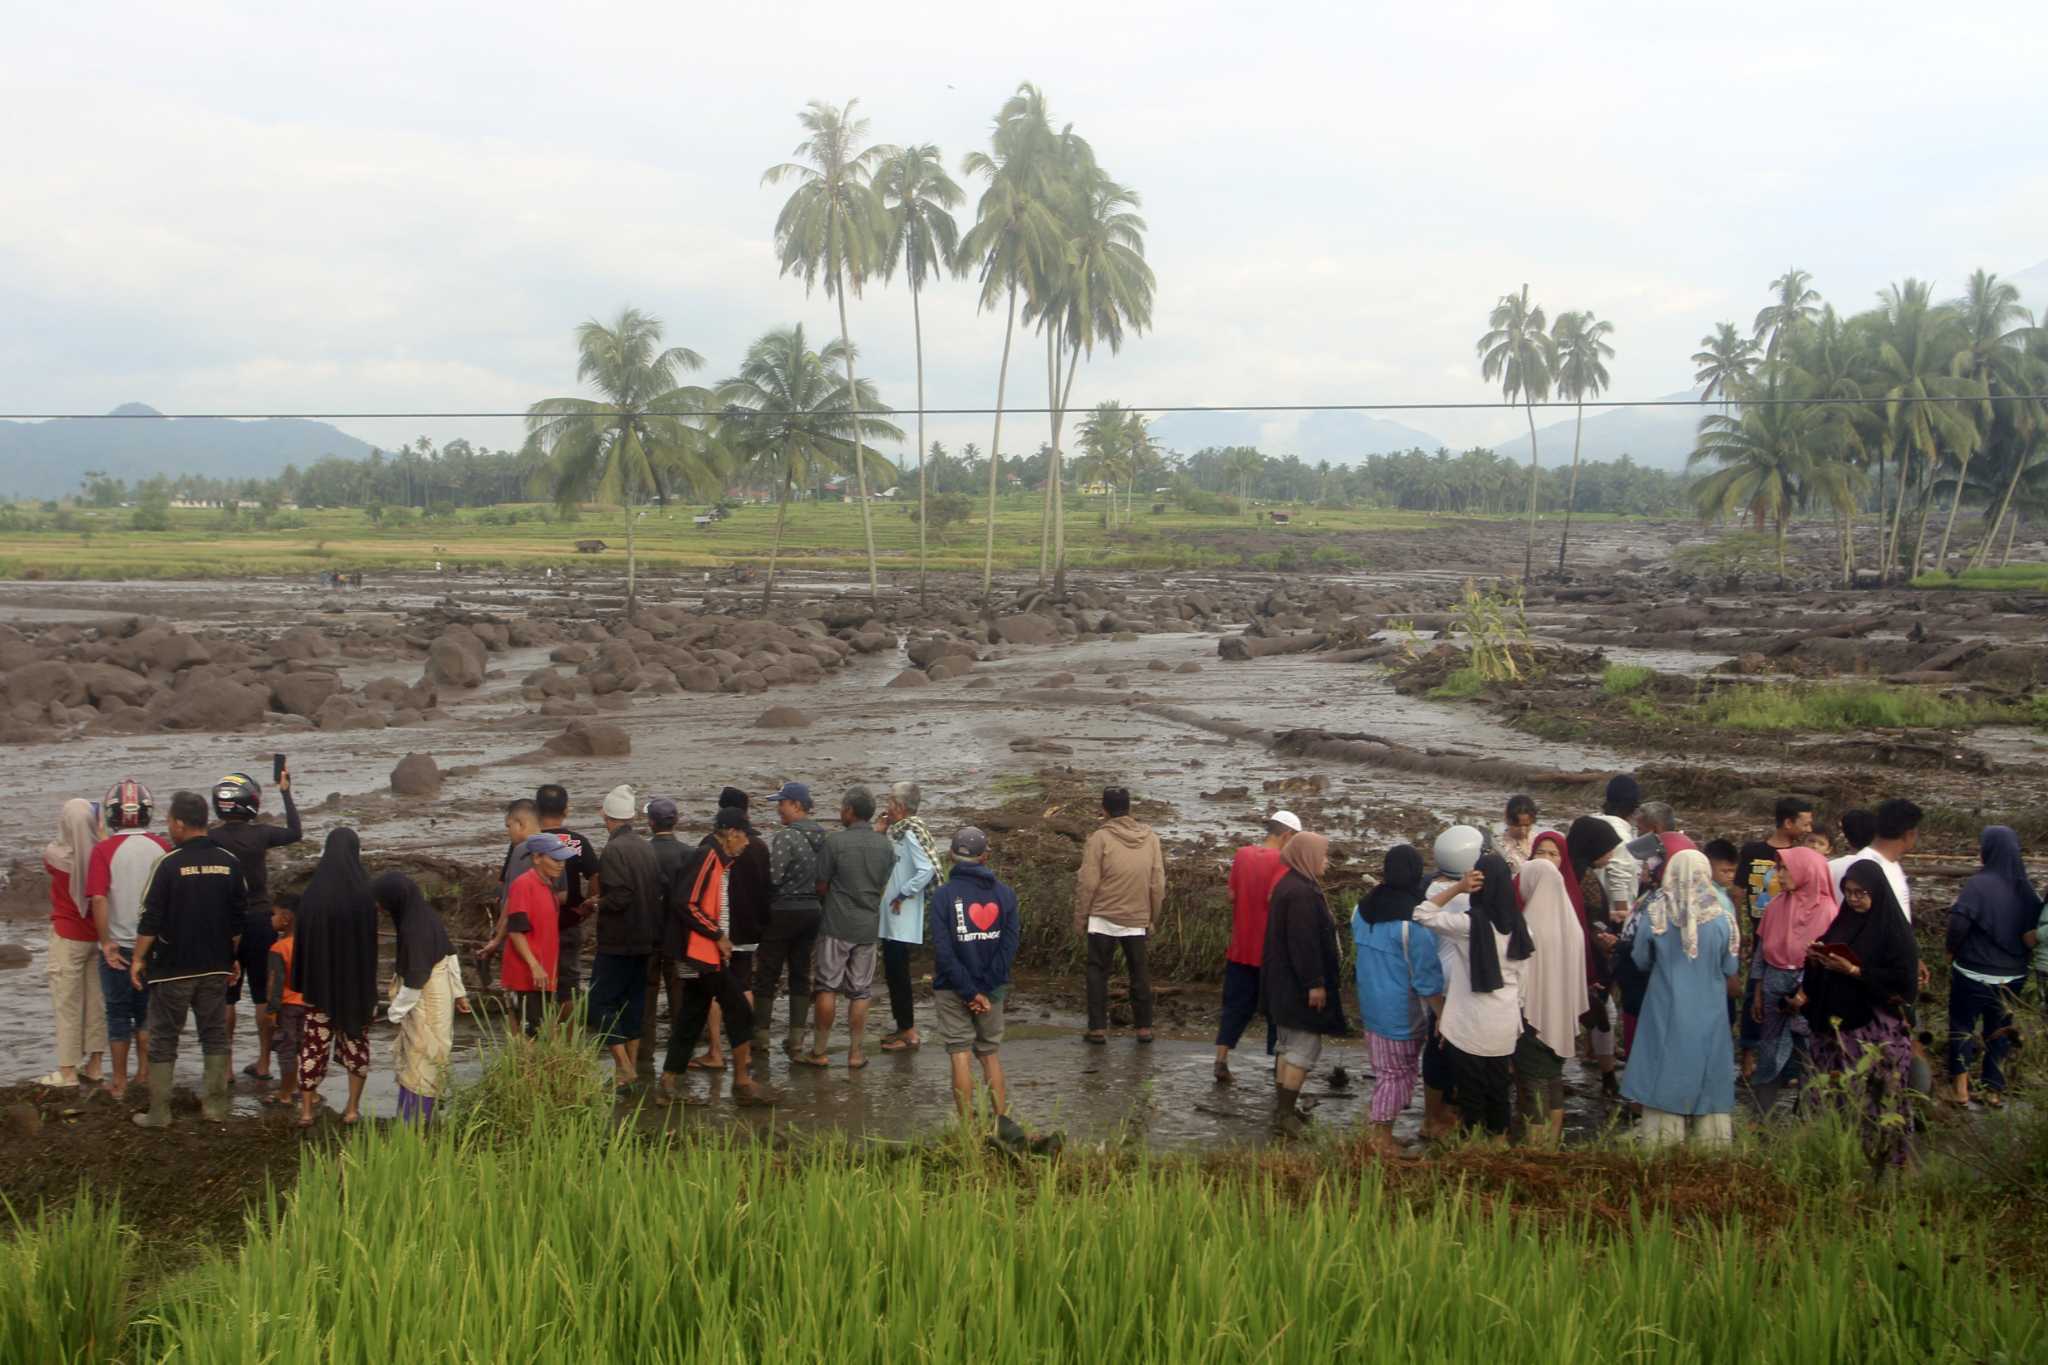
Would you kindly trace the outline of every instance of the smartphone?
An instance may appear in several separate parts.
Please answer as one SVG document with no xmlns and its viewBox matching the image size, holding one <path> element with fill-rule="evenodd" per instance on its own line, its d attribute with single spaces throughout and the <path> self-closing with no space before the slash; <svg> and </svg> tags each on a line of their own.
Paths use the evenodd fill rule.
<svg viewBox="0 0 2048 1365">
<path fill-rule="evenodd" d="M 273 753 L 273 785 L 282 779 L 286 766 L 286 755 L 282 753 Z"/>
</svg>

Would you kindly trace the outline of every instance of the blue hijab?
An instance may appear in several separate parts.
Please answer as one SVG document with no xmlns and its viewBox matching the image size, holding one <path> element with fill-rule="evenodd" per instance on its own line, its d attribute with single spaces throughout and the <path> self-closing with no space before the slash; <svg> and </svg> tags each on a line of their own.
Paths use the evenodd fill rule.
<svg viewBox="0 0 2048 1365">
<path fill-rule="evenodd" d="M 2036 927 L 2043 902 L 2029 879 L 2016 832 L 2007 826 L 1988 826 L 1982 833 L 1980 847 L 1983 868 L 1966 883 L 1950 914 L 1965 921 L 2006 952 L 2017 957 L 2027 952 L 2020 936 Z"/>
</svg>

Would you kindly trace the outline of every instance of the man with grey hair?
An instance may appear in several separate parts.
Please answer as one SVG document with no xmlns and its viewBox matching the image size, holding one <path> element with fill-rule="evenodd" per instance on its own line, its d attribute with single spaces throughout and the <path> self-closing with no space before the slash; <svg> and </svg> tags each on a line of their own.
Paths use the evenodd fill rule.
<svg viewBox="0 0 2048 1365">
<path fill-rule="evenodd" d="M 878 805 L 868 787 L 857 785 L 847 790 L 839 813 L 843 828 L 827 836 L 817 854 L 817 889 L 823 906 L 814 959 L 814 1034 L 811 1054 L 793 1058 L 797 1064 L 821 1069 L 829 1066 L 826 1050 L 840 995 L 849 1000 L 849 1070 L 866 1066 L 864 1031 L 876 961 L 883 893 L 895 863 L 896 847 L 870 824 Z"/>
<path fill-rule="evenodd" d="M 1645 802 L 1638 808 L 1633 821 L 1640 834 L 1662 834 L 1678 832 L 1675 811 L 1668 802 Z"/>
<path fill-rule="evenodd" d="M 934 839 L 918 814 L 921 804 L 921 788 L 914 782 L 896 782 L 891 788 L 884 816 L 877 826 L 895 846 L 894 863 L 881 899 L 880 952 L 896 1030 L 880 1044 L 885 1052 L 911 1051 L 922 1045 L 915 1021 L 911 966 L 912 952 L 923 943 L 928 892 L 937 880 L 938 853 Z"/>
</svg>

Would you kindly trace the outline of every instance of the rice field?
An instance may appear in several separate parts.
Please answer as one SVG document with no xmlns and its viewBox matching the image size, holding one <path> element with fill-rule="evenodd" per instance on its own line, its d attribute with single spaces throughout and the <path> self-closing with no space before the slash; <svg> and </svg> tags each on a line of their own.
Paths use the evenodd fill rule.
<svg viewBox="0 0 2048 1365">
<path fill-rule="evenodd" d="M 1957 728 L 1989 723 L 2041 724 L 2048 721 L 2048 709 L 2037 705 L 2008 705 L 1947 697 L 1932 687 L 1859 683 L 1839 685 L 1761 685 L 1727 689 L 1710 696 L 1697 710 L 1705 724 L 1747 731 L 1813 733 L 1928 727 Z"/>
</svg>

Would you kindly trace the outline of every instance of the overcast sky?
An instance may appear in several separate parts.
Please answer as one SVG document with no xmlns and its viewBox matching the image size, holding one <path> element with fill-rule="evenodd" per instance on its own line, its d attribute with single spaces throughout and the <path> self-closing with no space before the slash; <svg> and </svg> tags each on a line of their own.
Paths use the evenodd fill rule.
<svg viewBox="0 0 2048 1365">
<path fill-rule="evenodd" d="M 1526 281 L 1550 312 L 1583 307 L 1616 323 L 1615 396 L 1652 398 L 1689 385 L 1696 340 L 1723 317 L 1748 325 L 1772 276 L 1797 263 L 1847 312 L 1908 273 L 1955 293 L 1975 265 L 2015 274 L 2048 258 L 2048 32 L 2037 3 L 1499 4 L 1013 4 L 382 4 L 266 7 L 180 3 L 11 7 L 0 60 L 0 411 L 100 411 L 133 399 L 170 411 L 508 410 L 574 388 L 572 327 L 630 304 L 655 313 L 722 378 L 761 330 L 800 319 L 822 341 L 837 326 L 829 301 L 777 276 L 770 231 L 783 194 L 758 178 L 796 144 L 804 101 L 859 96 L 877 142 L 937 142 L 955 167 L 1020 79 L 1036 81 L 1115 175 L 1143 193 L 1158 284 L 1155 331 L 1083 369 L 1074 399 L 1151 403 L 1484 400 L 1472 346 L 1496 297 Z M 994 394 L 1002 318 L 977 314 L 969 285 L 945 282 L 925 295 L 929 406 L 988 406 Z M 914 406 L 910 298 L 899 284 L 855 301 L 851 328 L 886 402 Z M 354 420 L 339 426 L 386 444 L 425 434 L 513 444 L 517 423 Z M 1395 414 L 1457 443 L 1512 435 L 1519 423 L 1496 412 Z M 1043 346 L 1020 345 L 1011 393 L 1043 402 Z M 943 418 L 931 435 L 988 446 L 987 418 Z M 1005 449 L 1032 449 L 1044 430 L 1039 417 L 1006 428 Z M 1285 450 L 1288 422 L 1268 426 L 1269 450 Z"/>
</svg>

